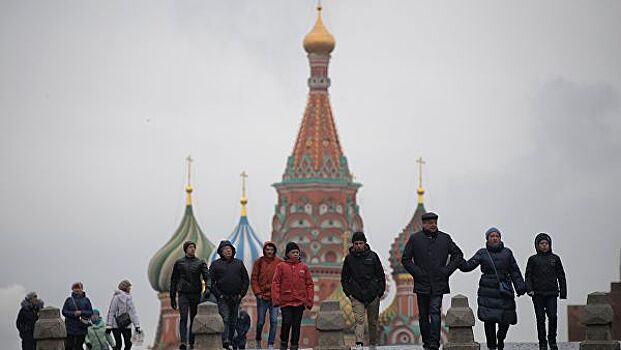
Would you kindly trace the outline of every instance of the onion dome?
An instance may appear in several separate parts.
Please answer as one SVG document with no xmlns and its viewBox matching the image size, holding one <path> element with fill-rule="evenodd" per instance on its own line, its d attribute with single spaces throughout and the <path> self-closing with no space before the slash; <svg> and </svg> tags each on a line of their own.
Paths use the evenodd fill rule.
<svg viewBox="0 0 621 350">
<path fill-rule="evenodd" d="M 335 47 L 335 40 L 332 34 L 327 31 L 322 21 L 321 14 L 322 8 L 319 4 L 317 8 L 317 19 L 313 28 L 305 37 L 303 42 L 303 46 L 306 52 L 323 55 L 327 55 L 331 53 Z"/>
<path fill-rule="evenodd" d="M 184 252 L 182 247 L 184 242 L 189 240 L 196 244 L 196 256 L 206 260 L 215 249 L 214 243 L 209 241 L 199 226 L 193 214 L 192 199 L 191 194 L 193 190 L 188 178 L 188 184 L 186 188 L 187 197 L 186 202 L 185 212 L 180 224 L 175 232 L 168 242 L 154 255 L 150 261 L 148 269 L 148 275 L 149 281 L 153 289 L 158 292 L 168 292 L 170 288 L 170 280 L 172 273 L 173 266 L 176 260 L 184 256 Z M 188 169 L 192 160 L 188 156 Z"/>
<path fill-rule="evenodd" d="M 230 235 L 228 239 L 235 248 L 235 258 L 242 260 L 247 270 L 251 270 L 255 260 L 262 256 L 263 252 L 263 245 L 261 240 L 249 223 L 246 207 L 248 200 L 246 196 L 246 191 L 245 180 L 247 176 L 245 172 L 242 172 L 242 196 L 240 200 L 241 208 L 241 215 L 238 224 Z M 218 259 L 219 257 L 217 250 L 213 250 L 209 259 L 210 262 Z"/>
</svg>

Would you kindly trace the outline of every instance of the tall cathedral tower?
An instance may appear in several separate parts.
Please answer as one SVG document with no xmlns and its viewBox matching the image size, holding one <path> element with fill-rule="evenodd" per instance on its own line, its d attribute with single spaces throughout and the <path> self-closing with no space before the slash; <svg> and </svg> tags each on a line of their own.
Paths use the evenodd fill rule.
<svg viewBox="0 0 621 350">
<path fill-rule="evenodd" d="M 310 70 L 308 99 L 292 154 L 288 157 L 285 171 L 280 182 L 273 184 L 278 194 L 278 198 L 272 223 L 272 240 L 277 243 L 279 251 L 285 251 L 284 247 L 288 241 L 295 241 L 300 245 L 304 261 L 308 264 L 314 277 L 316 294 L 314 309 L 306 313 L 302 324 L 301 347 L 312 346 L 316 344 L 314 320 L 319 302 L 328 298 L 340 284 L 340 275 L 343 253 L 344 238 L 349 237 L 351 232 L 362 230 L 363 225 L 356 199 L 357 191 L 361 185 L 354 182 L 339 140 L 330 104 L 328 89 L 331 83 L 328 73 L 330 54 L 335 46 L 335 39 L 324 26 L 321 15 L 322 8 L 318 5 L 315 25 L 304 39 L 303 46 L 308 55 Z"/>
</svg>

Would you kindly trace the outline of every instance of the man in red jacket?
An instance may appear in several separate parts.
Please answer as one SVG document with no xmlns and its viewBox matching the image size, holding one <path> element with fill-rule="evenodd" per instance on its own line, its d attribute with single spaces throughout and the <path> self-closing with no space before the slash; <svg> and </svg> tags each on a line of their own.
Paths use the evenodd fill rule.
<svg viewBox="0 0 621 350">
<path fill-rule="evenodd" d="M 301 322 L 304 308 L 309 310 L 313 307 L 314 291 L 314 285 L 310 271 L 307 265 L 300 260 L 300 247 L 294 242 L 289 242 L 286 246 L 286 260 L 278 264 L 273 278 L 271 291 L 272 295 L 272 304 L 277 307 L 281 306 L 282 318 L 281 334 L 280 337 L 281 341 L 280 350 L 286 350 L 289 342 L 289 333 L 291 333 L 290 350 L 298 350 L 300 333 Z"/>
<path fill-rule="evenodd" d="M 270 320 L 270 324 L 268 340 L 268 348 L 273 348 L 276 332 L 278 312 L 278 308 L 272 304 L 272 295 L 271 290 L 273 278 L 277 265 L 284 260 L 276 255 L 277 251 L 276 245 L 270 241 L 265 241 L 263 248 L 263 256 L 257 259 L 254 263 L 251 276 L 251 283 L 253 292 L 256 296 L 257 306 L 256 344 L 256 348 L 261 348 L 262 333 L 265 322 L 265 314 L 269 310 Z"/>
</svg>

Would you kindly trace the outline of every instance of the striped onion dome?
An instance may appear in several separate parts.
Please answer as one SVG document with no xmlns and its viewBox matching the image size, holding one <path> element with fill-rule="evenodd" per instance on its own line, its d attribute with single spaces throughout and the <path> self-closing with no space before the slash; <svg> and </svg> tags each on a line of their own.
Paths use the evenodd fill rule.
<svg viewBox="0 0 621 350">
<path fill-rule="evenodd" d="M 194 217 L 191 197 L 192 187 L 188 185 L 186 189 L 187 195 L 185 213 L 179 226 L 171 238 L 152 258 L 149 264 L 148 271 L 148 275 L 149 281 L 153 289 L 158 292 L 168 292 L 170 288 L 170 280 L 175 261 L 184 256 L 184 252 L 182 246 L 185 241 L 191 241 L 196 243 L 196 256 L 206 260 L 215 249 L 214 244 L 205 236 Z"/>
<path fill-rule="evenodd" d="M 240 201 L 241 205 L 241 213 L 238 225 L 235 228 L 227 240 L 230 241 L 235 248 L 235 258 L 242 260 L 246 268 L 250 273 L 255 260 L 262 256 L 263 252 L 263 245 L 261 240 L 249 223 L 246 206 L 248 202 L 246 195 L 245 182 L 245 177 L 247 177 L 244 171 L 241 176 L 243 181 L 242 196 Z M 220 258 L 215 249 L 211 254 L 209 261 L 211 262 Z"/>
</svg>

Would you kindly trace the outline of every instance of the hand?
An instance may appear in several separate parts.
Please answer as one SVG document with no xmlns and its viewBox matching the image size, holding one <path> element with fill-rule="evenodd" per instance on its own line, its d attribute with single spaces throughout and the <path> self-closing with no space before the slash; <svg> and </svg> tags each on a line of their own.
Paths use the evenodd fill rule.
<svg viewBox="0 0 621 350">
<path fill-rule="evenodd" d="M 135 327 L 135 329 L 136 333 L 141 334 L 142 334 L 142 331 L 140 327 Z"/>
<path fill-rule="evenodd" d="M 312 305 L 310 304 L 309 304 L 305 305 L 305 306 L 307 310 L 311 310 L 312 309 Z"/>
<path fill-rule="evenodd" d="M 92 349 L 93 347 L 91 343 L 86 343 L 86 347 L 89 349 Z"/>
<path fill-rule="evenodd" d="M 112 332 L 112 328 L 108 327 L 109 328 L 106 328 L 105 332 L 106 334 L 110 334 Z"/>
<path fill-rule="evenodd" d="M 565 295 L 561 295 L 560 298 L 562 300 L 566 300 L 567 298 L 567 296 Z"/>
<path fill-rule="evenodd" d="M 177 303 L 176 298 L 171 298 L 170 302 L 172 309 L 177 310 Z"/>
<path fill-rule="evenodd" d="M 532 291 L 530 291 L 526 293 L 528 294 L 528 295 L 532 297 L 534 296 L 534 292 Z"/>
</svg>

